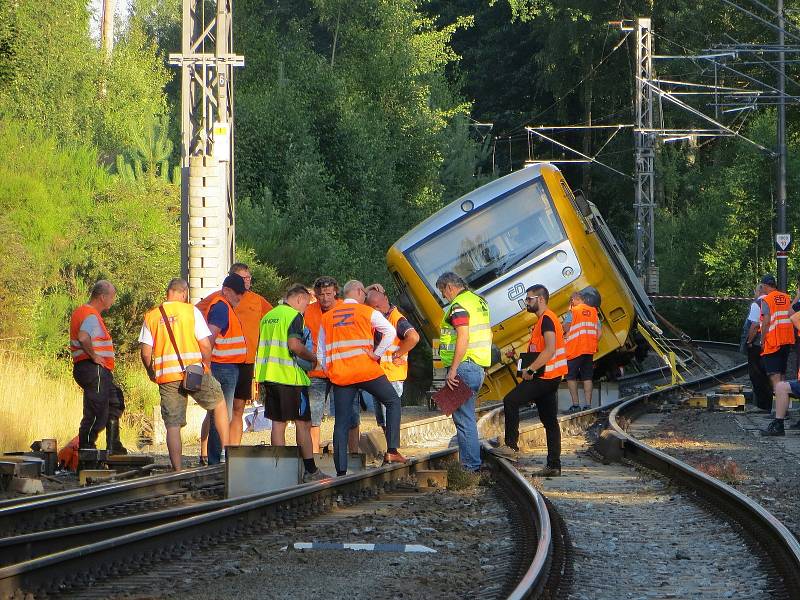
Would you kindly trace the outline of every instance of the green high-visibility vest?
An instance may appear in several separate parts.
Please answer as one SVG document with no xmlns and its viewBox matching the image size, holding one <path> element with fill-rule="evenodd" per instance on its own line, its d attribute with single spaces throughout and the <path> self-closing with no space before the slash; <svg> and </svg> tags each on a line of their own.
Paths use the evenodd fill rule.
<svg viewBox="0 0 800 600">
<path fill-rule="evenodd" d="M 259 342 L 256 355 L 254 373 L 256 382 L 268 382 L 299 386 L 310 386 L 310 379 L 304 370 L 300 368 L 289 350 L 288 343 L 288 334 L 290 325 L 300 313 L 289 305 L 278 305 L 265 315 L 260 322 L 260 329 Z"/>
<path fill-rule="evenodd" d="M 481 366 L 488 368 L 491 364 L 491 353 L 492 335 L 488 304 L 485 299 L 468 290 L 462 290 L 445 309 L 440 326 L 439 347 L 439 354 L 444 366 L 452 366 L 456 342 L 456 330 L 448 321 L 454 304 L 461 306 L 469 313 L 469 340 L 464 360 L 469 359 Z"/>
</svg>

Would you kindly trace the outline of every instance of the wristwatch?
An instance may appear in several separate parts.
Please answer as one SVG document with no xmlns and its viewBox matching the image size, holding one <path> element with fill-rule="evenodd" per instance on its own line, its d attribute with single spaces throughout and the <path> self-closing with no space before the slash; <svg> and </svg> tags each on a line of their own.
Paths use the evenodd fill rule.
<svg viewBox="0 0 800 600">
<path fill-rule="evenodd" d="M 527 368 L 525 372 L 530 376 L 532 376 L 534 375 L 534 371 L 532 369 L 528 368 Z"/>
</svg>

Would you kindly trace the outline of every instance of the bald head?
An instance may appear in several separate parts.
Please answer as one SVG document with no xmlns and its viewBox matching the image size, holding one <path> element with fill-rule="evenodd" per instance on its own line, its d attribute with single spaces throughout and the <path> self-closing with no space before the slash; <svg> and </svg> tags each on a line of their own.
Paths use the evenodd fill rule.
<svg viewBox="0 0 800 600">
<path fill-rule="evenodd" d="M 351 280 L 346 282 L 343 289 L 343 296 L 347 299 L 353 299 L 359 302 L 363 303 L 366 296 L 366 292 L 363 283 L 357 280 Z"/>
<path fill-rule="evenodd" d="M 188 302 L 188 297 L 189 287 L 187 281 L 181 278 L 174 278 L 168 284 L 166 292 L 166 300 L 169 301 Z"/>
</svg>

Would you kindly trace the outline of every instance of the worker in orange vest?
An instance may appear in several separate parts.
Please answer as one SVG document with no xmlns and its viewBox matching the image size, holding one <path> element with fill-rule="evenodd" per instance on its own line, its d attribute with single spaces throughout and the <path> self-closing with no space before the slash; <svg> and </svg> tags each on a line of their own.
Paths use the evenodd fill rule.
<svg viewBox="0 0 800 600">
<path fill-rule="evenodd" d="M 785 381 L 789 350 L 795 342 L 795 329 L 791 319 L 794 312 L 791 306 L 791 298 L 786 294 L 776 289 L 777 285 L 774 275 L 768 274 L 761 279 L 762 291 L 766 294 L 761 300 L 762 361 L 776 396 L 781 383 Z M 761 433 L 766 436 L 784 436 L 784 414 L 780 414 L 776 403 L 776 418 Z"/>
<path fill-rule="evenodd" d="M 214 420 L 224 448 L 228 441 L 228 422 L 227 408 L 220 383 L 211 375 L 210 368 L 213 346 L 211 340 L 212 334 L 200 311 L 188 302 L 189 288 L 185 280 L 177 278 L 170 281 L 167 290 L 165 302 L 146 313 L 139 338 L 141 360 L 151 380 L 158 385 L 161 404 L 161 414 L 167 431 L 167 446 L 173 470 L 179 471 L 182 467 L 182 451 L 181 428 L 186 425 L 186 415 L 188 391 L 183 387 L 184 371 L 190 365 L 202 364 L 204 372 L 199 390 L 191 392 L 192 397 L 204 409 L 213 411 Z"/>
<path fill-rule="evenodd" d="M 375 283 L 366 288 L 367 293 L 366 304 L 378 311 L 396 328 L 397 336 L 381 358 L 381 365 L 387 378 L 402 399 L 404 383 L 408 375 L 408 354 L 416 346 L 421 338 L 413 326 L 399 310 L 396 306 L 392 305 L 386 292 L 381 284 Z M 373 400 L 376 419 L 376 423 L 385 430 L 386 416 L 384 407 L 365 392 L 365 400 L 369 405 L 369 399 Z"/>
<path fill-rule="evenodd" d="M 230 445 L 240 445 L 243 431 L 243 417 L 245 404 L 253 399 L 253 385 L 255 356 L 259 338 L 260 319 L 273 308 L 270 302 L 252 290 L 252 272 L 246 263 L 233 263 L 228 274 L 239 274 L 244 281 L 246 290 L 234 311 L 241 324 L 247 347 L 247 355 L 245 361 L 238 364 L 239 371 L 233 401 L 229 438 Z M 211 294 L 197 303 L 197 307 L 205 318 L 213 302 L 223 293 L 219 290 Z M 205 419 L 201 431 L 201 463 L 207 456 L 207 447 L 210 419 Z"/>
<path fill-rule="evenodd" d="M 339 289 L 338 282 L 333 277 L 321 276 L 316 279 L 313 284 L 313 289 L 316 302 L 310 303 L 304 314 L 305 325 L 310 331 L 312 346 L 312 351 L 316 357 L 317 349 L 317 340 L 323 316 L 342 301 L 338 298 Z M 311 426 L 310 430 L 313 452 L 320 453 L 320 429 L 323 417 L 327 411 L 330 383 L 323 369 L 319 367 L 308 373 L 311 383 L 309 387 L 309 398 L 311 417 Z"/>
<path fill-rule="evenodd" d="M 400 398 L 386 377 L 380 365 L 380 358 L 396 338 L 396 330 L 381 313 L 363 304 L 366 297 L 365 287 L 360 281 L 352 280 L 346 283 L 343 290 L 344 299 L 342 303 L 325 313 L 317 336 L 317 360 L 332 383 L 335 408 L 334 439 L 334 462 L 338 476 L 346 475 L 348 456 L 348 436 L 353 420 L 353 402 L 358 390 L 367 391 L 387 407 L 387 426 L 386 431 L 387 451 L 384 456 L 384 463 L 404 463 L 406 459 L 398 452 L 400 432 Z M 379 332 L 382 338 L 378 345 L 374 346 L 374 332 Z"/>
<path fill-rule="evenodd" d="M 212 337 L 211 373 L 221 386 L 226 403 L 229 422 L 228 431 L 230 431 L 230 421 L 232 416 L 234 397 L 238 382 L 240 366 L 246 360 L 247 347 L 241 322 L 235 311 L 246 291 L 244 280 L 240 275 L 234 273 L 227 276 L 223 282 L 221 293 L 211 302 L 206 318 Z M 207 461 L 209 465 L 219 464 L 223 450 L 218 433 L 210 413 L 205 417 L 209 424 L 207 448 L 208 454 Z M 201 455 L 200 465 L 205 461 Z"/>
<path fill-rule="evenodd" d="M 69 347 L 73 361 L 73 378 L 83 390 L 83 416 L 79 426 L 79 447 L 83 449 L 95 448 L 96 439 L 103 429 L 107 427 L 106 438 L 108 452 L 117 454 L 128 453 L 119 440 L 119 419 L 123 411 L 122 396 L 113 380 L 113 371 L 115 364 L 115 353 L 112 338 L 101 315 L 114 304 L 116 297 L 115 287 L 107 280 L 99 280 L 93 286 L 89 301 L 73 311 L 70 323 L 70 340 Z"/>
<path fill-rule="evenodd" d="M 564 336 L 568 369 L 566 379 L 571 398 L 572 405 L 567 412 L 572 413 L 582 410 L 587 410 L 591 408 L 593 387 L 593 355 L 598 351 L 598 342 L 600 335 L 600 325 L 597 308 L 587 304 L 586 299 L 579 291 L 570 296 L 570 310 L 564 323 Z M 578 381 L 582 382 L 584 394 L 584 407 L 579 407 L 578 386 Z"/>
<path fill-rule="evenodd" d="M 537 283 L 526 290 L 527 311 L 537 315 L 537 320 L 532 330 L 529 345 L 529 352 L 537 353 L 536 359 L 522 371 L 522 381 L 503 399 L 505 420 L 505 445 L 494 450 L 501 455 L 514 459 L 518 454 L 519 420 L 519 405 L 535 403 L 538 409 L 539 417 L 545 429 L 547 448 L 547 465 L 532 475 L 542 477 L 557 476 L 561 475 L 561 433 L 557 418 L 558 410 L 557 392 L 561 381 L 567 370 L 566 350 L 561 323 L 553 311 L 548 308 L 549 292 L 545 286 Z"/>
</svg>

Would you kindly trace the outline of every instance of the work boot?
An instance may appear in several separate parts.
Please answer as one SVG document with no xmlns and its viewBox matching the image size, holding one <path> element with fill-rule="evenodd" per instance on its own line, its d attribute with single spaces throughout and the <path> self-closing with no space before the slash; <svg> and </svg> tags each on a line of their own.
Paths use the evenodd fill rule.
<svg viewBox="0 0 800 600">
<path fill-rule="evenodd" d="M 491 449 L 491 453 L 506 459 L 514 461 L 518 460 L 520 456 L 520 452 L 518 448 L 514 448 L 505 444 Z"/>
<path fill-rule="evenodd" d="M 776 418 L 764 429 L 760 431 L 761 436 L 785 436 L 784 422 L 783 419 L 778 419 Z"/>
<path fill-rule="evenodd" d="M 543 478 L 548 477 L 553 477 L 561 475 L 561 468 L 548 465 L 541 469 L 530 474 L 532 475 L 530 476 Z"/>
<path fill-rule="evenodd" d="M 398 452 L 396 451 L 394 452 L 388 452 L 384 454 L 383 463 L 384 465 L 392 463 L 398 463 L 402 464 L 407 462 L 407 459 Z"/>
<path fill-rule="evenodd" d="M 110 455 L 127 455 L 128 451 L 122 444 L 120 440 L 119 420 L 115 418 L 109 418 L 106 427 L 106 437 L 107 453 Z"/>
</svg>

